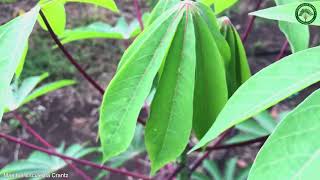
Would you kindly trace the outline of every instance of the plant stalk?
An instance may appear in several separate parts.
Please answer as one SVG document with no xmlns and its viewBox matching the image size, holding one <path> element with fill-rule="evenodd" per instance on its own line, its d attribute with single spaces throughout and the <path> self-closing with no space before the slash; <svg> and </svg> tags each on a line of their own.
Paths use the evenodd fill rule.
<svg viewBox="0 0 320 180">
<path fill-rule="evenodd" d="M 289 43 L 287 39 L 286 39 L 282 46 L 282 47 L 277 57 L 276 58 L 277 61 L 281 59 L 285 54 L 286 51 L 289 46 Z"/>
<path fill-rule="evenodd" d="M 52 28 L 44 14 L 40 9 L 40 15 L 42 18 L 48 30 L 48 31 L 52 38 L 63 53 L 69 61 L 80 73 L 96 90 L 98 90 L 101 95 L 103 95 L 105 91 L 104 90 L 90 75 L 86 73 L 86 72 L 77 62 L 73 57 L 67 50 L 63 45 L 57 36 L 54 32 Z M 145 123 L 143 119 L 139 117 L 137 121 L 141 124 L 144 125 L 145 125 Z M 144 108 L 141 110 L 145 110 L 145 108 Z"/>
<path fill-rule="evenodd" d="M 140 8 L 138 0 L 133 0 L 136 13 L 136 16 L 140 26 L 141 32 L 144 30 L 144 26 L 142 16 L 141 8 Z"/>
<path fill-rule="evenodd" d="M 193 171 L 195 171 L 202 163 L 210 154 L 213 150 L 214 149 L 206 151 L 204 155 L 203 155 L 198 159 L 197 159 L 193 165 L 191 165 L 189 169 L 190 169 L 189 175 L 191 175 Z M 221 134 L 213 144 L 211 147 L 215 147 L 219 145 L 226 137 L 231 131 L 233 129 L 228 129 L 228 130 Z M 173 178 L 177 176 L 184 168 L 183 166 L 179 166 L 169 177 L 168 180 L 173 180 Z"/>
<path fill-rule="evenodd" d="M 33 150 L 35 150 L 43 152 L 49 155 L 51 155 L 59 157 L 63 159 L 72 161 L 83 165 L 90 166 L 94 168 L 103 170 L 108 171 L 114 173 L 121 174 L 128 177 L 131 177 L 144 180 L 152 180 L 149 177 L 141 174 L 135 173 L 120 169 L 113 168 L 106 166 L 97 164 L 90 161 L 75 158 L 64 155 L 35 145 L 19 139 L 15 137 L 2 133 L 0 133 L 0 138 L 3 138 L 7 140 L 21 145 L 29 148 Z"/>
<path fill-rule="evenodd" d="M 52 38 L 64 54 L 69 61 L 80 73 L 89 83 L 103 95 L 104 93 L 104 88 L 103 88 L 88 74 L 86 72 L 77 62 L 74 58 L 66 49 L 61 42 L 57 36 L 54 32 L 47 19 L 41 9 L 40 11 L 40 15 L 42 18 Z"/>
<path fill-rule="evenodd" d="M 206 150 L 205 154 L 203 154 L 199 159 L 198 158 L 192 166 L 191 164 L 190 171 L 191 171 L 190 174 L 196 170 L 202 163 L 205 159 L 209 157 L 210 153 L 214 150 L 212 149 L 207 151 Z M 219 136 L 212 146 L 212 147 L 216 147 L 217 146 L 221 143 L 222 143 L 225 138 L 229 135 L 232 130 L 233 129 L 228 129 L 228 130 L 224 132 L 224 133 Z"/>
<path fill-rule="evenodd" d="M 241 40 L 242 38 L 242 42 L 245 42 L 247 39 L 253 28 L 254 22 L 256 18 L 256 16 L 250 16 L 248 20 L 247 26 L 244 33 L 243 34 Z M 262 0 L 258 0 L 257 5 L 256 3 L 255 11 L 259 10 L 260 6 L 261 8 Z"/>
<path fill-rule="evenodd" d="M 14 118 L 18 120 L 23 127 L 31 134 L 40 142 L 45 146 L 49 148 L 54 152 L 56 152 L 55 147 L 50 144 L 43 138 L 30 126 L 29 125 L 18 113 L 14 112 L 13 111 Z M 86 180 L 90 180 L 93 178 L 91 178 L 87 175 L 80 169 L 75 166 L 75 165 L 64 159 L 63 159 L 67 165 L 68 165 L 79 175 L 84 179 Z"/>
</svg>

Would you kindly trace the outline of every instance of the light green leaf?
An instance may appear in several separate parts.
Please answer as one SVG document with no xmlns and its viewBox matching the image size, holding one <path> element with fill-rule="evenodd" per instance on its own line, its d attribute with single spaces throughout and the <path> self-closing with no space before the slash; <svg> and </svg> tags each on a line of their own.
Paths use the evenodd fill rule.
<svg viewBox="0 0 320 180">
<path fill-rule="evenodd" d="M 22 72 L 24 65 L 26 57 L 28 50 L 28 42 L 26 45 L 23 53 L 19 64 L 16 70 L 15 75 L 15 76 L 17 80 L 20 76 Z"/>
<path fill-rule="evenodd" d="M 12 100 L 7 105 L 8 110 L 12 111 L 13 110 L 17 109 L 23 102 L 24 100 L 38 84 L 46 78 L 47 78 L 49 74 L 47 73 L 45 73 L 40 76 L 36 76 L 30 77 L 26 79 L 21 83 L 20 87 L 18 87 L 18 83 L 14 83 L 12 89 Z"/>
<path fill-rule="evenodd" d="M 320 100 L 320 91 L 317 90 L 283 119 L 277 127 L 273 134 L 268 139 L 260 151 L 249 174 L 249 180 L 286 179 L 295 180 L 302 179 L 307 180 L 320 179 L 319 169 L 320 167 L 320 143 L 319 139 L 320 133 L 320 108 L 319 104 Z"/>
<path fill-rule="evenodd" d="M 145 152 L 144 135 L 144 128 L 142 125 L 138 124 L 136 128 L 134 137 L 132 142 L 127 151 L 118 156 L 116 156 L 108 161 L 108 165 L 109 165 L 112 167 L 118 167 L 122 165 L 126 162 L 137 156 L 142 153 Z"/>
<path fill-rule="evenodd" d="M 207 133 L 201 140 L 192 150 L 192 151 L 203 146 L 207 143 L 216 138 L 220 134 L 229 128 L 253 116 L 277 103 L 295 93 L 319 81 L 320 79 L 320 61 L 319 57 L 320 47 L 307 49 L 286 57 L 265 68 L 253 76 L 240 87 L 229 100 L 213 125 Z"/>
<path fill-rule="evenodd" d="M 0 100 L 0 121 L 3 114 L 4 107 L 6 106 L 6 101 L 8 97 L 6 95 L 10 88 L 10 84 L 13 77 L 16 71 L 23 56 L 25 49 L 25 45 L 27 44 L 29 35 L 31 34 L 33 27 L 36 21 L 39 10 L 39 6 L 37 6 L 31 10 L 27 13 L 12 20 L 4 25 L 0 26 L 0 55 L 1 53 L 0 62 L 0 95 L 1 93 Z"/>
<path fill-rule="evenodd" d="M 290 44 L 291 48 L 293 52 L 297 52 L 301 50 L 307 49 L 309 45 L 309 37 L 310 39 L 309 27 L 304 25 L 292 23 L 285 22 L 283 21 L 279 21 L 279 26 L 282 32 L 284 33 L 288 40 Z M 299 0 L 275 0 L 276 4 L 278 5 L 282 5 L 294 2 L 299 2 Z"/>
<path fill-rule="evenodd" d="M 229 8 L 237 2 L 239 1 L 237 0 L 198 0 L 201 2 L 207 5 L 207 6 L 211 6 L 212 4 L 214 5 L 215 13 L 218 14 Z"/>
<path fill-rule="evenodd" d="M 159 0 L 158 2 L 152 11 L 150 15 L 150 17 L 148 21 L 147 26 L 151 25 L 152 23 L 166 11 L 178 4 L 181 1 L 179 0 Z"/>
<path fill-rule="evenodd" d="M 39 97 L 44 95 L 61 88 L 68 86 L 74 85 L 76 82 L 73 80 L 61 80 L 59 81 L 58 81 L 46 84 L 37 88 L 30 94 L 26 97 L 20 105 L 21 106 Z"/>
<path fill-rule="evenodd" d="M 108 86 L 102 102 L 99 124 L 99 134 L 104 155 L 104 161 L 125 151 L 128 147 L 133 138 L 136 121 L 142 106 L 151 89 L 153 80 L 168 52 L 178 25 L 183 15 L 183 11 L 177 12 L 178 7 L 166 12 L 160 17 L 140 35 L 136 39 L 123 56 L 121 62 L 123 63 L 122 67 L 118 70 L 115 76 Z"/>
<path fill-rule="evenodd" d="M 178 28 L 166 59 L 162 75 L 153 101 L 151 107 L 151 113 L 145 129 L 145 142 L 148 154 L 151 161 L 151 174 L 153 174 L 166 164 L 174 160 L 182 154 L 185 148 L 188 143 L 192 127 L 193 101 L 195 68 L 196 64 L 195 39 L 194 32 L 193 19 L 189 11 L 181 22 Z"/>
<path fill-rule="evenodd" d="M 110 10 L 114 12 L 119 12 L 119 11 L 115 2 L 113 1 L 115 0 L 64 0 L 67 2 L 75 2 L 84 3 L 88 3 L 103 7 Z"/>
<path fill-rule="evenodd" d="M 280 5 L 278 6 L 265 9 L 250 13 L 250 15 L 261 17 L 269 19 L 283 21 L 295 23 L 301 25 L 297 20 L 295 13 L 297 8 L 301 3 L 302 2 L 298 3 L 292 3 L 284 5 Z M 317 12 L 320 12 L 320 2 L 316 1 L 317 2 L 307 2 L 313 5 L 316 9 Z M 319 26 L 320 24 L 320 18 L 316 18 L 315 21 L 310 25 L 315 25 Z"/>
<path fill-rule="evenodd" d="M 219 50 L 215 41 L 206 23 L 200 15 L 195 15 L 195 26 L 196 36 L 197 62 L 195 86 L 194 97 L 194 105 L 193 126 L 196 136 L 200 139 L 202 138 L 211 126 L 221 110 L 224 106 L 227 101 L 228 97 L 228 92 L 225 73 L 224 67 L 224 63 L 221 57 Z"/>
<path fill-rule="evenodd" d="M 52 1 L 44 0 L 40 0 L 39 4 L 40 4 L 42 12 L 43 12 L 49 23 L 55 33 L 55 34 L 60 35 L 64 32 L 66 24 L 66 14 L 64 6 L 65 2 L 65 0 L 50 0 Z M 38 19 L 38 21 L 40 25 L 44 30 L 48 30 L 41 16 L 39 14 Z"/>
<path fill-rule="evenodd" d="M 139 24 L 137 20 L 135 20 L 129 24 L 126 22 L 124 17 L 121 17 L 117 22 L 117 24 L 113 27 L 108 24 L 101 22 L 96 22 L 84 27 L 81 27 L 73 29 L 67 30 L 60 36 L 59 37 L 61 40 L 63 44 L 69 43 L 73 41 L 88 39 L 98 38 L 117 39 L 128 39 L 132 38 L 136 36 L 141 32 Z M 145 23 L 148 18 L 149 14 L 144 14 L 143 18 Z"/>
</svg>

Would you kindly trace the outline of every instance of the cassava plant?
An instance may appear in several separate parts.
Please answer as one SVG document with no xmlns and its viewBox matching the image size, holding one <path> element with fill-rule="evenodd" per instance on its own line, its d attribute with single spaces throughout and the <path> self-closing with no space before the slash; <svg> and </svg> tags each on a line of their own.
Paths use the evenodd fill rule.
<svg viewBox="0 0 320 180">
<path fill-rule="evenodd" d="M 257 156 L 248 176 L 249 180 L 272 179 L 319 179 L 320 145 L 318 140 L 320 126 L 319 91 L 315 92 L 280 121 L 278 125 L 268 113 L 267 109 L 288 97 L 320 80 L 320 72 L 319 47 L 308 48 L 310 34 L 308 26 L 300 24 L 293 15 L 301 5 L 306 5 L 314 11 L 319 10 L 320 2 L 316 1 L 287 3 L 287 1 L 275 0 L 277 7 L 255 12 L 250 14 L 280 21 L 278 25 L 287 38 L 282 50 L 290 45 L 293 54 L 283 58 L 251 76 L 243 41 L 249 36 L 255 17 L 250 18 L 247 28 L 242 38 L 227 17 L 217 17 L 217 15 L 238 1 L 208 0 L 191 1 L 169 0 L 159 0 L 150 14 L 143 17 L 136 0 L 134 2 L 138 20 L 128 24 L 121 18 L 114 27 L 103 23 L 97 23 L 71 30 L 66 30 L 66 17 L 65 4 L 71 2 L 89 3 L 106 8 L 114 12 L 119 12 L 114 0 L 40 0 L 35 7 L 0 27 L 0 78 L 0 120 L 4 113 L 12 114 L 26 130 L 47 148 L 44 148 L 0 132 L 0 137 L 5 139 L 56 157 L 52 157 L 41 153 L 32 153 L 29 158 L 12 163 L 0 170 L 0 175 L 5 173 L 42 171 L 47 175 L 68 165 L 84 179 L 92 179 L 69 161 L 139 179 L 151 179 L 151 177 L 136 173 L 99 164 L 107 162 L 116 167 L 144 151 L 142 136 L 151 165 L 151 175 L 154 175 L 167 164 L 180 159 L 180 165 L 166 178 L 170 180 L 176 177 L 181 172 L 181 179 L 206 179 L 210 177 L 194 172 L 209 155 L 212 150 L 236 147 L 262 141 L 271 134 Z M 28 125 L 26 121 L 18 114 L 18 108 L 34 99 L 51 91 L 75 83 L 70 80 L 63 80 L 34 89 L 48 74 L 28 78 L 22 81 L 20 77 L 28 48 L 28 39 L 37 21 L 43 29 L 48 32 L 67 58 L 79 71 L 103 96 L 100 113 L 98 134 L 102 148 L 83 148 L 74 144 L 65 150 L 62 145 L 57 150 Z M 105 90 L 80 66 L 63 44 L 88 38 L 135 39 L 122 56 L 115 75 Z M 247 169 L 242 177 L 235 177 L 236 160 L 232 158 L 222 177 L 215 162 L 205 161 L 204 166 L 211 176 L 217 179 L 246 179 Z M 102 151 L 102 158 L 96 163 L 78 158 L 90 153 Z M 197 150 L 205 152 L 188 167 L 187 155 Z M 150 104 L 150 113 L 145 122 L 140 119 L 141 108 L 146 108 L 146 104 Z M 224 143 L 234 126 L 238 134 Z M 200 142 L 192 147 L 193 136 Z M 145 125 L 143 131 L 141 125 L 136 132 L 137 122 Z M 311 25 L 319 25 L 320 21 L 316 18 Z M 47 165 L 39 170 L 37 163 Z M 257 9 L 262 4 L 260 0 L 257 4 Z M 281 50 L 278 58 L 284 56 Z M 317 12 L 307 12 L 311 16 Z M 55 161 L 50 165 L 45 161 Z M 27 169 L 19 166 L 31 166 Z"/>
<path fill-rule="evenodd" d="M 108 86 L 101 107 L 99 127 L 99 134 L 104 155 L 104 161 L 125 151 L 131 142 L 139 113 L 152 88 L 157 89 L 151 105 L 150 116 L 145 127 L 145 142 L 150 160 L 152 174 L 168 163 L 180 156 L 187 146 L 192 129 L 200 140 L 207 131 L 229 98 L 238 87 L 250 77 L 250 72 L 244 49 L 239 35 L 228 19 L 223 19 L 221 25 L 221 33 L 218 21 L 210 8 L 200 2 L 186 1 L 170 1 L 171 3 L 166 10 L 147 27 L 137 38 L 124 54 L 119 64 L 117 72 L 113 79 Z M 160 1 L 151 15 L 151 19 L 157 14 L 165 1 Z"/>
</svg>

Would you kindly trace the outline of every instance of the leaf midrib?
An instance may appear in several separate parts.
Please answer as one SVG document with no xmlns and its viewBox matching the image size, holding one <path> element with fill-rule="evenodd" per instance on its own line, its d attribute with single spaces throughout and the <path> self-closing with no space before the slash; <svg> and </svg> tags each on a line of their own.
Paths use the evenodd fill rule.
<svg viewBox="0 0 320 180">
<path fill-rule="evenodd" d="M 168 130 L 172 122 L 172 118 L 174 110 L 173 112 L 172 109 L 169 113 L 169 116 L 166 130 L 165 131 L 165 135 L 161 143 L 161 147 L 158 154 L 160 155 L 162 152 L 164 148 L 163 147 L 165 143 L 167 140 Z M 181 60 L 179 64 L 180 67 L 181 63 L 182 65 L 183 55 L 183 51 L 185 47 L 186 34 L 186 29 L 188 25 L 188 21 L 186 20 L 185 28 L 184 33 L 183 41 L 183 45 L 180 56 L 181 56 Z M 178 70 L 176 74 L 177 74 L 177 77 L 175 82 L 176 86 L 174 88 L 174 92 L 173 97 L 176 97 L 178 92 L 177 89 L 179 85 L 177 83 L 180 78 L 179 77 L 183 75 Z M 171 98 L 171 105 L 170 107 L 174 106 L 176 103 L 177 102 L 173 99 L 175 98 Z M 158 155 L 156 159 L 155 157 L 155 161 L 158 161 L 159 156 Z M 186 16 L 188 17 L 188 15 L 186 12 Z M 178 69 L 180 68 L 178 66 Z"/>
<path fill-rule="evenodd" d="M 153 63 L 154 65 L 154 59 L 155 55 L 159 50 L 159 48 L 157 48 L 154 54 L 153 55 L 151 60 L 145 71 L 141 76 L 140 81 L 139 81 L 137 86 L 136 87 L 133 91 L 134 93 L 132 94 L 136 94 L 137 90 L 140 89 L 141 83 L 141 81 L 142 83 L 144 78 L 143 78 L 150 68 L 149 68 Z M 172 28 L 173 25 L 176 20 L 175 18 L 178 17 L 181 12 L 178 12 L 176 16 L 171 23 L 168 28 L 165 34 L 161 40 L 158 47 L 159 47 L 163 44 L 163 41 Z M 124 122 L 123 119 L 127 116 L 128 112 L 130 105 L 126 106 L 124 110 L 125 110 L 124 115 L 121 117 L 119 126 L 117 127 L 115 132 L 117 132 L 122 126 Z M 131 97 L 128 104 L 132 105 L 133 100 L 135 100 L 136 96 L 131 96 Z M 113 133 L 110 138 L 111 140 L 114 137 L 115 133 Z M 134 55 L 131 56 L 131 57 L 132 58 Z M 150 34 L 149 37 L 151 36 Z M 148 39 L 147 37 L 146 39 Z"/>
</svg>

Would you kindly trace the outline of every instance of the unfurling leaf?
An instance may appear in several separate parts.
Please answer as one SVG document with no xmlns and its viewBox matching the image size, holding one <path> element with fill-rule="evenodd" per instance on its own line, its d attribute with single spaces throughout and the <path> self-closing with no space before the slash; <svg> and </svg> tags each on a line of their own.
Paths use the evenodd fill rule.
<svg viewBox="0 0 320 180">
<path fill-rule="evenodd" d="M 224 67 L 224 63 L 216 43 L 208 27 L 208 26 L 200 15 L 199 13 L 195 15 L 196 45 L 197 64 L 195 80 L 194 103 L 193 129 L 200 140 L 211 126 L 219 113 L 224 106 L 227 101 L 228 97 L 228 92 L 227 88 L 225 72 Z M 219 29 L 216 29 L 217 33 L 219 33 Z"/>
<path fill-rule="evenodd" d="M 227 17 L 224 17 L 222 20 L 221 31 L 229 45 L 230 49 L 231 55 L 230 59 L 224 59 L 225 62 L 226 74 L 228 86 L 229 97 L 247 80 L 250 78 L 251 74 L 245 50 L 240 37 L 235 28 Z"/>
<path fill-rule="evenodd" d="M 195 47 L 195 41 L 193 21 L 190 10 L 185 13 L 185 17 L 181 21 L 167 56 L 161 78 L 153 101 L 151 107 L 151 112 L 149 120 L 147 122 L 145 138 L 146 145 L 151 163 L 151 174 L 153 174 L 166 164 L 176 159 L 180 155 L 181 155 L 188 143 L 192 127 L 193 98 L 194 86 L 194 79 L 196 62 Z"/>
</svg>

